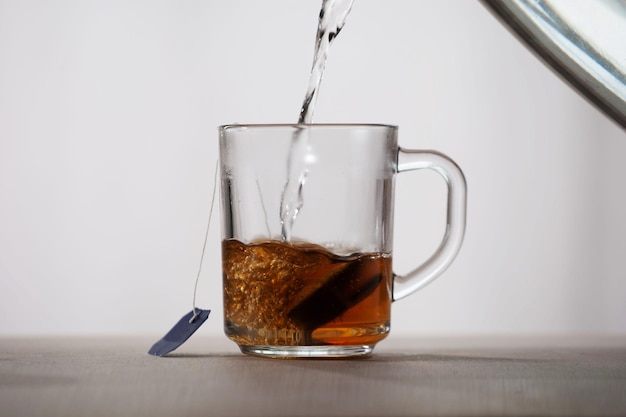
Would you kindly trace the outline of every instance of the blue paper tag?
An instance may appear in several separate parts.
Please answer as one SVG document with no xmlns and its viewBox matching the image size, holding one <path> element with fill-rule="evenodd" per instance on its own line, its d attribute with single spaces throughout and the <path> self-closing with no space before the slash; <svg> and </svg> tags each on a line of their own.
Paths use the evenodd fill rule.
<svg viewBox="0 0 626 417">
<path fill-rule="evenodd" d="M 204 310 L 196 308 L 194 313 L 194 310 L 182 317 L 176 325 L 161 339 L 152 346 L 148 353 L 157 356 L 163 356 L 171 352 L 180 346 L 206 321 L 210 314 L 210 310 Z"/>
</svg>

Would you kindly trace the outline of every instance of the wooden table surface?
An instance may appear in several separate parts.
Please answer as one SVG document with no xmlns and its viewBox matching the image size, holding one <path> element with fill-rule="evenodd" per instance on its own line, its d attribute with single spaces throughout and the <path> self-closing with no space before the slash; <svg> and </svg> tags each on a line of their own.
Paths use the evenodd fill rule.
<svg viewBox="0 0 626 417">
<path fill-rule="evenodd" d="M 49 337 L 0 339 L 0 416 L 169 416 L 434 416 L 504 416 L 515 415 L 588 416 L 626 416 L 626 336 L 617 337 L 505 338 L 472 337 L 404 339 L 392 336 L 378 345 L 372 357 L 355 360 L 279 360 L 244 356 L 225 338 L 195 336 L 170 357 L 159 358 L 148 355 L 147 350 L 158 337 Z"/>
</svg>

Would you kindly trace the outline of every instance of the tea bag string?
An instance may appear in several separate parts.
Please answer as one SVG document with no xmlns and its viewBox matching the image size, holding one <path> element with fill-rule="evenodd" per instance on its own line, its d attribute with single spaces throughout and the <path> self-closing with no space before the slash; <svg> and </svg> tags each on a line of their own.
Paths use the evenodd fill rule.
<svg viewBox="0 0 626 417">
<path fill-rule="evenodd" d="M 205 230 L 205 234 L 198 270 L 194 285 L 193 300 L 192 304 L 193 310 L 193 315 L 189 321 L 189 323 L 193 323 L 199 315 L 198 310 L 196 306 L 196 300 L 198 284 L 202 269 L 203 261 L 205 254 L 207 244 L 211 221 L 212 216 L 214 207 L 217 185 L 217 179 L 219 163 L 219 159 L 217 159 L 215 166 L 213 188 L 210 207 L 208 219 L 207 224 Z"/>
</svg>

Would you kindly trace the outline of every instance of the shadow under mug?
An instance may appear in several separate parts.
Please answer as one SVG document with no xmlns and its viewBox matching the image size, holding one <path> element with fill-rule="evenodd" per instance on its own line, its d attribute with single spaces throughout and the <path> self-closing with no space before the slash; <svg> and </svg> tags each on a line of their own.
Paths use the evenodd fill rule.
<svg viewBox="0 0 626 417">
<path fill-rule="evenodd" d="M 245 353 L 271 357 L 342 357 L 366 355 L 389 333 L 391 303 L 408 295 L 430 283 L 450 265 L 460 248 L 465 231 L 466 185 L 463 173 L 450 158 L 435 151 L 408 150 L 397 147 L 397 126 L 366 124 L 226 125 L 219 128 L 222 223 L 222 255 L 225 334 Z M 440 174 L 447 183 L 447 226 L 442 242 L 434 254 L 424 263 L 405 275 L 395 275 L 392 270 L 394 179 L 396 174 L 416 169 L 431 169 Z"/>
</svg>

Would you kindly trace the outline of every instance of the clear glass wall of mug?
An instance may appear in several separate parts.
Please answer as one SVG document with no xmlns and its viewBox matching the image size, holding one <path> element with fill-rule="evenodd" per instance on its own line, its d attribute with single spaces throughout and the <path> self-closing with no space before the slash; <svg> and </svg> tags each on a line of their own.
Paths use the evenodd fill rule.
<svg viewBox="0 0 626 417">
<path fill-rule="evenodd" d="M 452 160 L 438 152 L 405 150 L 397 146 L 397 127 L 385 125 L 232 125 L 220 127 L 220 162 L 222 217 L 222 249 L 225 334 L 245 353 L 271 357 L 339 357 L 371 354 L 376 343 L 385 338 L 389 332 L 391 303 L 423 287 L 437 277 L 450 265 L 460 248 L 465 227 L 466 185 L 462 172 Z M 437 251 L 424 263 L 405 276 L 395 275 L 392 271 L 394 180 L 396 173 L 425 168 L 439 172 L 448 185 L 448 212 L 446 233 Z"/>
</svg>

